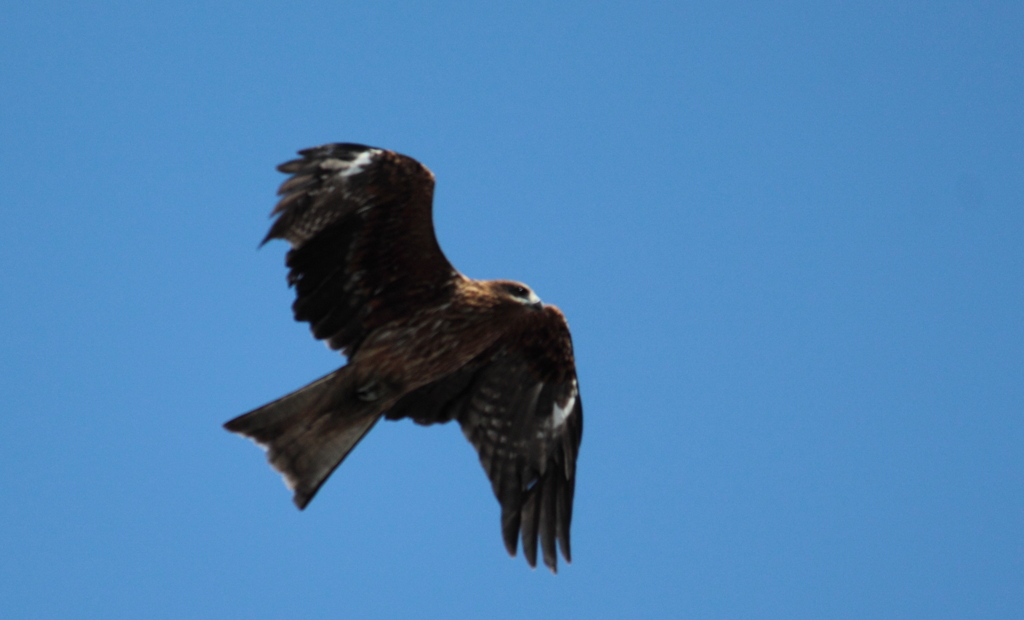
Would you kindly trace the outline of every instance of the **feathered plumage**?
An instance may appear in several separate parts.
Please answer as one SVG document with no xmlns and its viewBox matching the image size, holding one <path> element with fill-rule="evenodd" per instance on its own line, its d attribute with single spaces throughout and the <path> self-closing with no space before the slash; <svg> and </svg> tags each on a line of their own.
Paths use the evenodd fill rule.
<svg viewBox="0 0 1024 620">
<path fill-rule="evenodd" d="M 570 335 L 564 316 L 556 307 L 543 304 L 527 286 L 513 281 L 471 281 L 453 268 L 438 246 L 432 223 L 433 174 L 414 159 L 389 151 L 355 144 L 331 144 L 299 152 L 302 157 L 278 166 L 291 176 L 281 187 L 276 219 L 264 241 L 281 238 L 292 244 L 287 256 L 288 282 L 297 290 L 293 309 L 296 320 L 309 322 L 314 336 L 346 354 L 349 364 L 295 392 L 226 423 L 226 429 L 250 437 L 267 449 L 269 463 L 282 473 L 300 509 L 305 507 L 335 468 L 382 416 L 392 420 L 409 418 L 423 425 L 457 420 L 478 454 L 501 506 L 502 537 L 509 553 L 515 555 L 520 534 L 528 563 L 535 567 L 538 540 L 545 565 L 557 570 L 556 542 L 567 562 L 571 561 L 570 538 L 576 460 L 582 433 L 582 411 Z"/>
</svg>

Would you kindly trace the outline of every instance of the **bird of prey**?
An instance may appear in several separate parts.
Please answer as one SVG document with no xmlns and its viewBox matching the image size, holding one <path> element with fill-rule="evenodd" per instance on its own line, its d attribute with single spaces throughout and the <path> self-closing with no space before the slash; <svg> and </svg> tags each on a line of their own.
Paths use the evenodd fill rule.
<svg viewBox="0 0 1024 620">
<path fill-rule="evenodd" d="M 278 192 L 282 197 L 271 215 L 277 216 L 263 242 L 282 238 L 292 245 L 286 259 L 289 284 L 295 288 L 294 319 L 310 323 L 312 334 L 346 356 L 348 364 L 298 390 L 226 423 L 225 429 L 250 438 L 267 451 L 270 464 L 282 474 L 297 506 L 303 510 L 337 466 L 379 419 L 409 419 L 423 425 L 456 421 L 476 451 L 501 507 L 501 529 L 506 550 L 514 557 L 520 535 L 528 564 L 536 566 L 538 539 L 544 562 L 553 572 L 557 570 L 556 540 L 566 561 L 571 563 L 570 534 L 577 458 L 583 423 L 571 338 L 564 315 L 556 307 L 544 304 L 527 285 L 509 280 L 471 280 L 452 267 L 437 244 L 432 219 L 434 175 L 416 160 L 389 150 L 340 142 L 300 151 L 301 158 L 281 164 L 277 170 L 290 175 Z"/>
</svg>

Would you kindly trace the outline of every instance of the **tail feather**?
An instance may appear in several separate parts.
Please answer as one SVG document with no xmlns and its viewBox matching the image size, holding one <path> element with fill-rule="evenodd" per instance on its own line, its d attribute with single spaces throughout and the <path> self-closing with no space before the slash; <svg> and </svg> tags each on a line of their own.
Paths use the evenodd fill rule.
<svg viewBox="0 0 1024 620">
<path fill-rule="evenodd" d="M 293 501 L 301 510 L 309 503 L 323 483 L 379 419 L 383 412 L 379 404 L 360 401 L 356 396 L 352 373 L 347 365 L 294 392 L 225 423 L 224 429 L 250 438 L 266 450 L 268 460 L 275 469 L 280 472 L 289 488 L 294 492 Z"/>
</svg>

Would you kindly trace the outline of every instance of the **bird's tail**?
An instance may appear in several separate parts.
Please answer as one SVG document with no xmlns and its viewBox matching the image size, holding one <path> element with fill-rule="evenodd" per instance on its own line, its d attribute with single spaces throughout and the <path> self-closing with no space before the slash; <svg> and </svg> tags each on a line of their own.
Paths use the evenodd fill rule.
<svg viewBox="0 0 1024 620">
<path fill-rule="evenodd" d="M 294 493 L 293 501 L 301 510 L 307 505 L 327 478 L 384 413 L 379 402 L 365 402 L 357 397 L 354 375 L 350 366 L 345 366 L 292 393 L 225 423 L 224 429 L 250 438 L 266 450 L 268 460 L 283 476 L 287 485 Z"/>
</svg>

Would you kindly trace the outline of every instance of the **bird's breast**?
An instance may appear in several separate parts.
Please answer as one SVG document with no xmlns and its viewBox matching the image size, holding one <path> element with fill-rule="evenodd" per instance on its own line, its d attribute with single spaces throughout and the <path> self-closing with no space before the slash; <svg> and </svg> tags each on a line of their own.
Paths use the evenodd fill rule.
<svg viewBox="0 0 1024 620">
<path fill-rule="evenodd" d="M 469 312 L 455 304 L 444 304 L 437 307 L 419 311 L 410 317 L 393 321 L 374 330 L 361 345 L 351 362 L 368 375 L 380 374 L 403 386 L 404 391 L 412 390 L 456 371 L 481 353 L 501 335 L 505 328 L 501 320 L 489 312 Z"/>
</svg>

